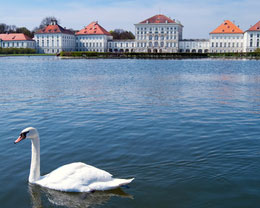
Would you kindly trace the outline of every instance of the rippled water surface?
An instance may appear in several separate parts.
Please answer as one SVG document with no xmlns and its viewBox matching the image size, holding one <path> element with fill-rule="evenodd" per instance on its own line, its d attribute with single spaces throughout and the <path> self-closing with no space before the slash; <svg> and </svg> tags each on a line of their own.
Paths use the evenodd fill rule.
<svg viewBox="0 0 260 208">
<path fill-rule="evenodd" d="M 259 207 L 260 201 L 260 61 L 232 60 L 61 60 L 55 57 L 1 57 L 0 62 L 0 162 L 0 208 L 21 207 L 132 207 L 170 207 L 183 208 L 220 207 L 224 208 L 237 207 Z M 38 129 L 41 139 L 41 175 L 46 174 L 56 168 L 67 163 L 79 161 L 107 170 L 116 177 L 127 178 L 136 177 L 129 187 L 107 192 L 97 192 L 89 194 L 64 193 L 29 185 L 27 181 L 29 175 L 31 147 L 30 141 L 25 140 L 16 145 L 12 144 L 22 129 L 31 125 Z"/>
</svg>

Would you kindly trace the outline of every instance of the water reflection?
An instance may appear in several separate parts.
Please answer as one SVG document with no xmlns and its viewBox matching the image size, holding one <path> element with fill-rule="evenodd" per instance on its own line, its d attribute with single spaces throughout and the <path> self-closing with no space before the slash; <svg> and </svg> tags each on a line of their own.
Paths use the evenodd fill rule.
<svg viewBox="0 0 260 208">
<path fill-rule="evenodd" d="M 31 196 L 32 206 L 34 208 L 40 208 L 44 207 L 44 198 L 47 198 L 48 201 L 54 205 L 67 207 L 68 208 L 76 208 L 80 207 L 83 208 L 92 207 L 97 205 L 101 205 L 107 202 L 108 202 L 111 197 L 115 197 L 128 198 L 133 199 L 132 195 L 127 194 L 123 190 L 119 188 L 114 190 L 106 191 L 97 191 L 93 193 L 70 193 L 57 191 L 41 187 L 37 185 L 31 184 L 29 184 L 29 192 Z"/>
</svg>

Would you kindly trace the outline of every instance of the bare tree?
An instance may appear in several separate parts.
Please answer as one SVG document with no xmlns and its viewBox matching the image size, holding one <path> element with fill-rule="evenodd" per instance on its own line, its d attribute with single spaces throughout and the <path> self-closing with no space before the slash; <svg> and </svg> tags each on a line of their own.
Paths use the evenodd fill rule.
<svg viewBox="0 0 260 208">
<path fill-rule="evenodd" d="M 34 32 L 47 26 L 50 25 L 53 20 L 56 20 L 59 25 L 60 23 L 60 22 L 57 18 L 53 16 L 48 16 L 50 17 L 46 17 L 43 19 L 42 20 L 39 26 L 40 27 L 35 27 L 33 30 Z"/>
</svg>

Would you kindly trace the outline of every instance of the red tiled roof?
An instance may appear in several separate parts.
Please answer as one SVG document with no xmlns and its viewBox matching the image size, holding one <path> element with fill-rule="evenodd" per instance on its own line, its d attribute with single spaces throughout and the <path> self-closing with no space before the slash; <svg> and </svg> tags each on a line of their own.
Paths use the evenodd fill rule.
<svg viewBox="0 0 260 208">
<path fill-rule="evenodd" d="M 75 33 L 70 30 L 68 30 L 64 28 L 57 24 L 54 25 L 49 25 L 43 28 L 44 29 L 40 29 L 34 34 L 40 34 L 53 33 L 51 34 L 56 33 L 62 33 L 69 34 L 73 35 Z"/>
<path fill-rule="evenodd" d="M 156 15 L 141 22 L 139 24 L 154 23 L 176 23 L 175 21 L 169 18 L 164 15 L 158 14 L 160 15 Z"/>
<path fill-rule="evenodd" d="M 260 21 L 258 22 L 247 31 L 260 31 Z"/>
<path fill-rule="evenodd" d="M 238 27 L 233 23 L 231 21 L 227 20 L 225 20 L 224 23 L 223 23 L 209 34 L 243 34 L 244 32 Z"/>
<path fill-rule="evenodd" d="M 83 29 L 76 33 L 76 35 L 106 35 L 111 36 L 111 34 L 101 26 L 97 23 L 99 22 L 93 22 L 91 23 Z"/>
<path fill-rule="evenodd" d="M 0 39 L 4 41 L 26 41 L 24 40 L 32 41 L 32 38 L 31 38 L 26 35 L 22 33 L 11 33 L 9 34 L 0 34 Z"/>
</svg>

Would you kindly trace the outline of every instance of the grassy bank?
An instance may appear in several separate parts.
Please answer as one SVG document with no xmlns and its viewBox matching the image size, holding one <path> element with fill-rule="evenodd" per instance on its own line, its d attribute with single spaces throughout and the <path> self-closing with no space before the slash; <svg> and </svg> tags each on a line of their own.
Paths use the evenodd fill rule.
<svg viewBox="0 0 260 208">
<path fill-rule="evenodd" d="M 192 54 L 186 53 L 118 53 L 100 52 L 61 52 L 59 57 L 72 58 L 84 58 L 88 59 L 95 58 L 122 59 L 124 58 L 143 59 L 173 59 L 192 58 L 207 58 L 207 54 L 200 54 L 196 53 Z"/>
<path fill-rule="evenodd" d="M 36 50 L 35 49 L 27 48 L 0 48 L 0 54 L 8 55 L 10 54 L 14 55 L 15 54 L 36 54 Z"/>
<path fill-rule="evenodd" d="M 58 55 L 63 58 L 83 58 L 90 59 L 95 58 L 122 59 L 126 58 L 141 59 L 185 59 L 210 58 L 222 58 L 239 59 L 243 58 L 256 59 L 260 59 L 260 53 L 258 52 L 242 53 L 118 53 L 98 52 L 62 52 Z"/>
<path fill-rule="evenodd" d="M 56 54 L 0 54 L 0 57 L 13 56 L 56 56 Z"/>
</svg>

